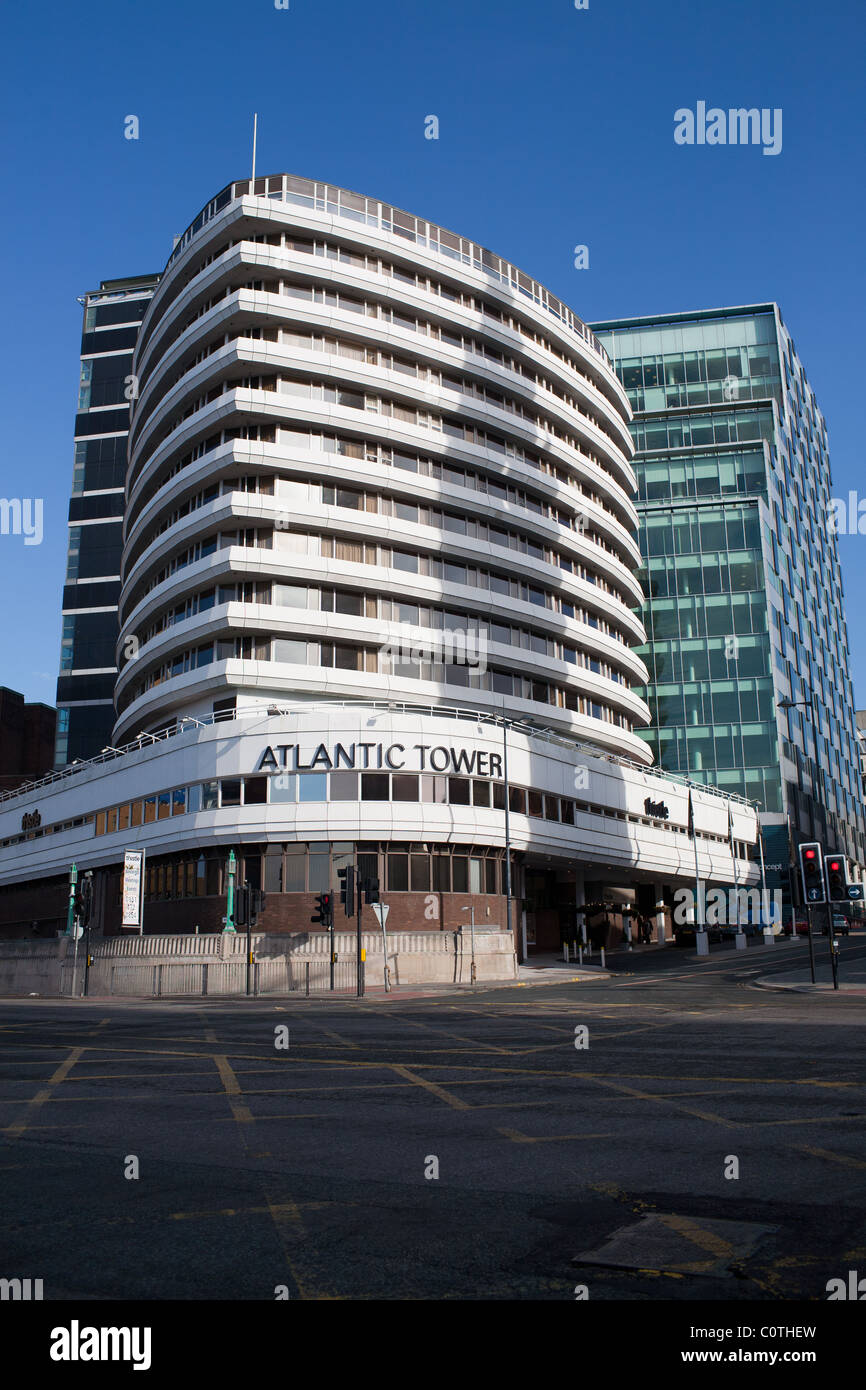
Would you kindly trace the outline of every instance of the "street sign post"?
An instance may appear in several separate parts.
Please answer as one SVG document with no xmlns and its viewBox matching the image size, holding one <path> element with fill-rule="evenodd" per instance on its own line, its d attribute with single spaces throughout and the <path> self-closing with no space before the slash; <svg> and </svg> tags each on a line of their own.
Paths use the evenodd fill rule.
<svg viewBox="0 0 866 1390">
<path fill-rule="evenodd" d="M 378 920 L 382 931 L 383 943 L 383 960 L 384 986 L 387 993 L 390 989 L 390 975 L 388 963 L 386 927 L 387 918 L 390 910 L 390 906 L 380 901 L 371 904 L 372 909 Z"/>
<path fill-rule="evenodd" d="M 121 926 L 125 928 L 137 928 L 139 933 L 143 933 L 143 888 L 145 855 L 144 851 L 125 850 L 124 855 L 124 863 L 121 893 L 122 915 Z"/>
</svg>

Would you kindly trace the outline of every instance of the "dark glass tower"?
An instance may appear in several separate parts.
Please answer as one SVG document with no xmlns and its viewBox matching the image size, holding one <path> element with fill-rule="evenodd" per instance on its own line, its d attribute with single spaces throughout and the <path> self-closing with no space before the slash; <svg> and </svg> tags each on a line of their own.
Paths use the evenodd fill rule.
<svg viewBox="0 0 866 1390">
<path fill-rule="evenodd" d="M 831 478 L 826 426 L 776 304 L 612 321 L 592 325 L 611 356 L 632 405 L 644 569 L 646 647 L 640 649 L 651 675 L 645 694 L 653 723 L 643 731 L 662 767 L 746 796 L 760 804 L 769 886 L 789 895 L 790 843 L 813 838 L 862 865 L 866 856 L 864 811 L 840 567 L 830 516 Z"/>
<path fill-rule="evenodd" d="M 60 673 L 57 684 L 58 709 L 55 766 L 92 757 L 110 742 L 114 717 L 115 649 L 117 640 L 127 439 L 129 424 L 133 351 L 138 329 L 159 278 L 156 274 L 101 282 L 99 290 L 85 295 L 79 399 L 75 425 L 75 460 L 69 512 L 68 561 L 64 591 Z"/>
</svg>

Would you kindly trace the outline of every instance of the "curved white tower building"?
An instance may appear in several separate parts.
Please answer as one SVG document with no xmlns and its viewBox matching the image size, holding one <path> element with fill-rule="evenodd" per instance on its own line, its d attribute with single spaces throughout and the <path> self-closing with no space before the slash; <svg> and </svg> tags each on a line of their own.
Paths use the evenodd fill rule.
<svg viewBox="0 0 866 1390">
<path fill-rule="evenodd" d="M 647 675 L 631 648 L 645 637 L 633 610 L 641 601 L 628 402 L 602 346 L 579 319 L 540 285 L 490 251 L 423 220 L 330 185 L 281 175 L 232 186 L 210 204 L 177 247 L 142 324 L 133 368 L 140 385 L 130 435 L 115 742 L 235 697 L 240 705 L 358 698 L 462 705 L 534 720 L 644 762 L 649 755 L 632 728 L 648 722 L 648 710 L 630 688 Z"/>
<path fill-rule="evenodd" d="M 365 196 L 285 174 L 228 185 L 198 216 L 176 246 L 142 321 L 132 365 L 137 392 L 129 431 L 114 744 L 97 758 L 0 800 L 0 927 L 22 920 L 64 924 L 70 863 L 95 872 L 101 927 L 121 931 L 121 869 L 126 851 L 145 851 L 145 933 L 221 932 L 235 882 L 265 890 L 264 931 L 310 936 L 316 894 L 336 890 L 345 865 L 379 881 L 390 932 L 423 935 L 449 979 L 462 927 L 472 922 L 499 938 L 500 973 L 513 971 L 514 954 L 574 939 L 579 906 L 615 897 L 669 924 L 676 883 L 753 881 L 754 810 L 745 801 L 657 773 L 637 732 L 650 718 L 635 690 L 648 676 L 633 648 L 644 640 L 628 402 L 601 344 L 572 311 L 526 274 L 474 242 Z M 366 903 L 363 927 L 379 929 Z"/>
</svg>

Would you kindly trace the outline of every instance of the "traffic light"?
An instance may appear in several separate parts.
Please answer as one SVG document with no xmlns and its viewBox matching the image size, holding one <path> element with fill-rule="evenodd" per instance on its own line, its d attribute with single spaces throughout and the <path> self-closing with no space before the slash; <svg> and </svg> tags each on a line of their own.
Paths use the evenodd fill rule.
<svg viewBox="0 0 866 1390">
<path fill-rule="evenodd" d="M 374 904 L 379 902 L 379 878 L 371 876 L 363 880 L 364 901 L 369 904 Z"/>
<path fill-rule="evenodd" d="M 257 926 L 259 917 L 263 913 L 266 902 L 266 896 L 265 892 L 259 889 L 250 889 L 249 916 L 249 925 L 253 927 Z"/>
<path fill-rule="evenodd" d="M 77 888 L 75 898 L 75 913 L 82 928 L 86 928 L 89 924 L 92 911 L 92 875 L 89 871 L 82 878 Z"/>
<path fill-rule="evenodd" d="M 807 904 L 822 903 L 826 901 L 826 894 L 823 867 L 823 853 L 821 845 L 813 842 L 799 845 L 799 853 L 804 900 Z"/>
<path fill-rule="evenodd" d="M 827 858 L 825 862 L 828 902 L 848 902 L 847 879 L 847 863 L 844 857 L 833 855 Z"/>
<path fill-rule="evenodd" d="M 234 910 L 234 926 L 245 926 L 249 924 L 250 901 L 250 889 L 248 884 L 237 885 L 235 893 Z"/>
<path fill-rule="evenodd" d="M 330 927 L 333 922 L 333 903 L 332 894 L 325 892 L 316 895 L 316 914 L 311 917 L 311 923 L 320 924 L 325 927 Z"/>
<path fill-rule="evenodd" d="M 338 870 L 338 877 L 340 881 L 340 893 L 341 901 L 346 916 L 352 918 L 355 913 L 355 869 L 351 866 L 346 866 Z"/>
</svg>

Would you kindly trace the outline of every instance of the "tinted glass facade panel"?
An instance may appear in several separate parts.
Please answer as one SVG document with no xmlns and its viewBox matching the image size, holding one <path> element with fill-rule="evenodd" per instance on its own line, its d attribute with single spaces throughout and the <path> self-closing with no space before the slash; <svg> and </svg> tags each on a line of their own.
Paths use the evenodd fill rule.
<svg viewBox="0 0 866 1390">
<path fill-rule="evenodd" d="M 632 403 L 641 530 L 646 648 L 640 649 L 651 675 L 644 693 L 654 718 L 643 732 L 663 767 L 759 801 L 770 855 L 785 866 L 796 841 L 813 838 L 863 864 L 864 824 L 841 580 L 834 536 L 828 525 L 830 477 L 826 427 L 776 305 L 756 308 L 595 325 Z M 789 895 L 787 871 L 779 868 L 778 886 Z M 779 707 L 783 700 L 801 701 L 791 711 Z"/>
<path fill-rule="evenodd" d="M 103 282 L 99 290 L 85 296 L 73 478 L 69 511 L 69 539 L 66 580 L 63 596 L 63 629 L 57 699 L 59 706 L 55 766 L 90 758 L 110 742 L 114 712 L 113 687 L 116 674 L 117 602 L 119 596 L 127 438 L 129 422 L 128 385 L 139 325 L 159 277 L 151 276 L 129 282 Z"/>
</svg>

